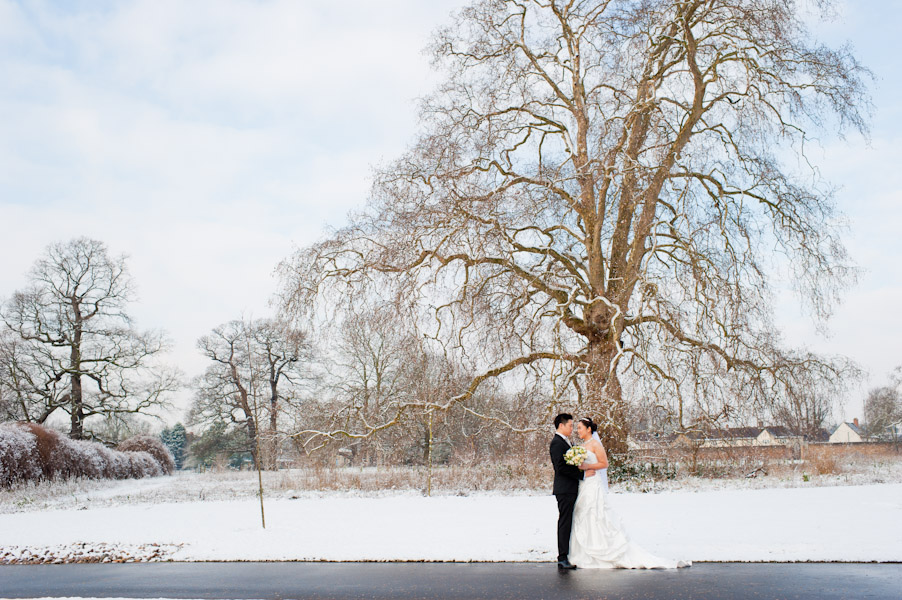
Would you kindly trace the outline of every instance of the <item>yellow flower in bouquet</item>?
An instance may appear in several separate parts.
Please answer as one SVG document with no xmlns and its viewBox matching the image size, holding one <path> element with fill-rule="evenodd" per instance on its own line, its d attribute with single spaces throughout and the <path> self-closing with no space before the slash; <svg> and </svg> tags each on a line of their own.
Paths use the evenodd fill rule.
<svg viewBox="0 0 902 600">
<path fill-rule="evenodd" d="M 573 466 L 580 466 L 587 456 L 587 450 L 582 446 L 573 446 L 565 453 L 564 458 L 566 463 Z"/>
</svg>

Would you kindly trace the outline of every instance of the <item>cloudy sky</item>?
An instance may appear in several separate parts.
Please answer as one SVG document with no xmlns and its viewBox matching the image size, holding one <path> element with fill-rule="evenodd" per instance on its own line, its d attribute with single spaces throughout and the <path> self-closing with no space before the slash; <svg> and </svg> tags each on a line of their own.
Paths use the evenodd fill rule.
<svg viewBox="0 0 902 600">
<path fill-rule="evenodd" d="M 341 227 L 348 212 L 364 204 L 372 168 L 402 152 L 416 131 L 415 104 L 437 81 L 422 50 L 432 32 L 462 0 L 346 0 L 334 3 L 293 0 L 174 0 L 23 2 L 0 1 L 0 295 L 1 299 L 24 284 L 26 271 L 48 243 L 84 235 L 105 241 L 114 253 L 126 253 L 140 296 L 133 312 L 141 328 L 163 327 L 174 341 L 173 359 L 191 376 L 205 365 L 193 348 L 196 338 L 233 317 L 268 315 L 268 300 L 275 289 L 274 266 L 294 248 L 317 240 L 328 226 Z M 902 242 L 897 230 L 902 220 L 902 77 L 894 62 L 902 53 L 902 3 L 871 0 L 841 6 L 839 19 L 818 29 L 829 44 L 848 42 L 877 78 L 872 89 L 875 107 L 871 140 L 826 138 L 814 155 L 827 177 L 841 188 L 837 201 L 849 220 L 848 246 L 864 274 L 832 321 L 830 338 L 820 337 L 791 300 L 781 302 L 779 321 L 786 342 L 852 357 L 870 372 L 870 378 L 847 400 L 843 418 L 858 416 L 866 388 L 886 382 L 890 369 L 902 363 Z"/>
</svg>

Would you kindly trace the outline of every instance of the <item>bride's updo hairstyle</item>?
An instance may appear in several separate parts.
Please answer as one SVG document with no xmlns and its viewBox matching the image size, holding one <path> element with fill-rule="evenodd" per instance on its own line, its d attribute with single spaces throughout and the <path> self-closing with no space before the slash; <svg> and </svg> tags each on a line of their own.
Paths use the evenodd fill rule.
<svg viewBox="0 0 902 600">
<path fill-rule="evenodd" d="M 580 419 L 579 422 L 589 429 L 592 433 L 596 432 L 598 428 L 591 418 L 586 417 Z"/>
</svg>

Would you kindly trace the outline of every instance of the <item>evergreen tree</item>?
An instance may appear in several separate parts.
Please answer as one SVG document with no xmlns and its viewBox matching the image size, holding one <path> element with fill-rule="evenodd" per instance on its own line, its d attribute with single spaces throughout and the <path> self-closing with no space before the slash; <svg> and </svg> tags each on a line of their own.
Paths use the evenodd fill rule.
<svg viewBox="0 0 902 600">
<path fill-rule="evenodd" d="M 176 469 L 181 469 L 184 463 L 186 452 L 187 440 L 186 431 L 184 427 L 181 423 L 177 423 L 174 427 L 164 429 L 160 435 L 161 440 L 168 448 L 172 454 L 176 465 Z"/>
</svg>

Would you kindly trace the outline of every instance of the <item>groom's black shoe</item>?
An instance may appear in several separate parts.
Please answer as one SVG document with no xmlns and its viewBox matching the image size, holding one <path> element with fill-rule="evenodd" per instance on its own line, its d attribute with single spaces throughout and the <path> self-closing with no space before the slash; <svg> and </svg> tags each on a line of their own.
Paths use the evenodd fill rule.
<svg viewBox="0 0 902 600">
<path fill-rule="evenodd" d="M 577 568 L 576 565 L 571 564 L 566 558 L 565 560 L 558 561 L 557 565 L 559 570 L 572 570 Z"/>
</svg>

